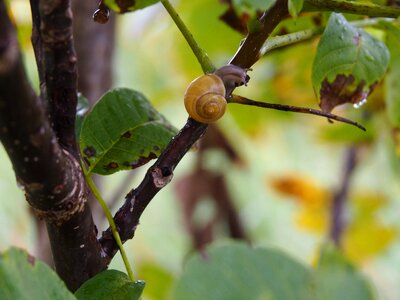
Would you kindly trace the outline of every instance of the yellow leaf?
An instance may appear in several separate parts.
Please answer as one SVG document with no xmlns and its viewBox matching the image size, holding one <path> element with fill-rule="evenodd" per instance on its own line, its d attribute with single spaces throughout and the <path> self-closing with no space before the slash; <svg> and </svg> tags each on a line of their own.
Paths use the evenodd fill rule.
<svg viewBox="0 0 400 300">
<path fill-rule="evenodd" d="M 316 208 L 314 207 L 305 207 L 296 214 L 296 222 L 301 228 L 314 233 L 319 234 L 325 234 L 327 231 L 329 223 L 329 218 L 327 209 L 323 207 Z"/>
<path fill-rule="evenodd" d="M 321 187 L 310 178 L 306 178 L 305 176 L 301 176 L 294 174 L 274 179 L 271 183 L 273 188 L 277 191 L 285 195 L 294 197 L 294 199 L 304 206 L 313 207 L 326 207 L 330 203 L 330 199 L 329 192 L 325 189 Z"/>
<path fill-rule="evenodd" d="M 351 202 L 354 206 L 355 214 L 356 212 L 356 217 L 361 217 L 365 218 L 367 216 L 369 217 L 387 204 L 387 200 L 384 195 L 374 192 L 363 192 L 355 194 L 353 198 L 352 196 Z"/>
<path fill-rule="evenodd" d="M 271 184 L 275 190 L 285 195 L 290 196 L 301 205 L 301 208 L 296 215 L 296 223 L 300 228 L 319 234 L 323 234 L 328 230 L 329 216 L 329 210 L 331 199 L 329 192 L 320 186 L 310 178 L 293 174 L 283 177 L 274 179 Z"/>
<path fill-rule="evenodd" d="M 369 192 L 363 191 L 363 192 L 355 194 L 351 199 L 350 203 L 352 206 L 354 214 L 353 215 L 350 223 L 346 229 L 343 238 L 343 249 L 347 257 L 355 263 L 360 263 L 374 256 L 383 252 L 393 241 L 397 233 L 395 228 L 381 223 L 377 217 L 376 213 L 388 203 L 386 197 L 382 194 L 374 192 Z"/>
<path fill-rule="evenodd" d="M 396 229 L 379 223 L 380 222 L 373 219 L 371 219 L 367 222 L 352 223 L 347 229 L 344 235 L 343 244 L 343 249 L 346 256 L 355 263 L 360 263 L 384 251 L 393 241 L 396 235 Z"/>
<path fill-rule="evenodd" d="M 398 128 L 396 128 L 392 130 L 392 136 L 394 144 L 395 152 L 397 156 L 400 156 L 400 129 Z"/>
</svg>

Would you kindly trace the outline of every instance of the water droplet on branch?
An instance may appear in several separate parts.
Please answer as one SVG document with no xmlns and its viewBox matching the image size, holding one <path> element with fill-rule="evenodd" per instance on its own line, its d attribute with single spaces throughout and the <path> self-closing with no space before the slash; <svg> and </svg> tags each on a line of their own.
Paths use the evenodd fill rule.
<svg viewBox="0 0 400 300">
<path fill-rule="evenodd" d="M 92 17 L 94 21 L 100 24 L 104 24 L 108 22 L 109 18 L 110 12 L 109 8 L 101 1 L 99 4 L 98 9 L 94 12 Z"/>
<path fill-rule="evenodd" d="M 361 108 L 366 102 L 367 104 L 367 98 L 365 98 L 363 99 L 359 102 L 353 104 L 353 107 L 357 109 Z"/>
</svg>

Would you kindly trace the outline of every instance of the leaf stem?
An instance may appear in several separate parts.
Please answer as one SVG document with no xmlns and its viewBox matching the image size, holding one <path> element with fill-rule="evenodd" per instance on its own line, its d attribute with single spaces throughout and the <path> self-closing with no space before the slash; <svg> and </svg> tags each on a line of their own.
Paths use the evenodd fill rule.
<svg viewBox="0 0 400 300">
<path fill-rule="evenodd" d="M 174 8 L 168 0 L 161 0 L 161 2 L 176 25 L 186 40 L 192 50 L 198 61 L 201 66 L 204 73 L 209 73 L 213 72 L 216 68 L 212 62 L 209 58 L 205 50 L 200 47 L 194 38 L 192 34 L 180 17 Z"/>
<path fill-rule="evenodd" d="M 310 108 L 293 106 L 273 103 L 269 103 L 252 100 L 241 96 L 236 95 L 232 95 L 232 97 L 228 99 L 228 103 L 234 103 L 238 104 L 254 106 L 271 109 L 285 111 L 290 111 L 299 113 L 310 114 L 319 116 L 326 117 L 330 120 L 334 120 L 346 123 L 355 126 L 364 131 L 366 131 L 365 127 L 354 121 L 329 113 L 314 109 Z"/>
<path fill-rule="evenodd" d="M 89 173 L 87 173 L 83 165 L 82 166 L 87 183 L 93 194 L 102 208 L 108 221 L 114 238 L 118 246 L 126 269 L 129 277 L 134 282 L 134 275 L 125 251 L 118 231 L 111 213 L 105 201 L 102 197 Z"/>
<path fill-rule="evenodd" d="M 268 39 L 264 44 L 260 51 L 260 57 L 265 55 L 272 50 L 283 47 L 298 43 L 309 40 L 318 36 L 324 31 L 325 27 L 321 26 L 313 29 L 309 29 L 278 36 L 274 36 Z M 387 18 L 370 18 L 368 19 L 360 20 L 349 22 L 352 26 L 359 27 L 364 27 L 371 26 L 379 24 L 379 22 L 384 21 L 394 21 L 397 19 Z"/>
<path fill-rule="evenodd" d="M 363 2 L 362 3 L 339 0 L 305 0 L 303 11 L 316 11 L 314 10 L 323 11 L 335 11 L 345 13 L 364 15 L 372 17 L 384 17 L 397 18 L 400 14 L 400 8 L 396 7 L 386 6 Z"/>
<path fill-rule="evenodd" d="M 324 27 L 318 27 L 320 28 L 311 29 L 295 32 L 289 34 L 271 37 L 266 41 L 260 51 L 260 56 L 264 56 L 268 52 L 275 49 L 294 44 L 308 40 L 313 38 L 317 36 L 323 32 Z"/>
</svg>

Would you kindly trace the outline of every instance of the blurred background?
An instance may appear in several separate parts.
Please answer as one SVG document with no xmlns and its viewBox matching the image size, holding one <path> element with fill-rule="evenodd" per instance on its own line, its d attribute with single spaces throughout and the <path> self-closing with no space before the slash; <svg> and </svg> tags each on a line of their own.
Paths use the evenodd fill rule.
<svg viewBox="0 0 400 300">
<path fill-rule="evenodd" d="M 318 250 L 324 241 L 337 238 L 345 254 L 372 282 L 380 299 L 400 300 L 400 241 L 399 236 L 400 186 L 398 182 L 400 173 L 398 133 L 391 128 L 385 110 L 385 84 L 380 84 L 362 108 L 356 109 L 349 105 L 336 109 L 335 113 L 356 120 L 367 127 L 367 132 L 336 122 L 332 124 L 319 117 L 240 106 L 229 105 L 228 111 L 216 126 L 211 126 L 197 149 L 188 153 L 176 169 L 173 181 L 154 198 L 144 213 L 134 239 L 124 244 L 137 277 L 147 282 L 144 299 L 167 299 L 190 253 L 200 250 L 213 241 L 230 238 L 243 239 L 255 246 L 274 245 L 311 267 L 318 256 Z M 142 92 L 175 127 L 180 128 L 186 123 L 187 114 L 183 106 L 183 94 L 190 81 L 202 74 L 201 69 L 190 49 L 162 6 L 158 4 L 136 12 L 116 17 L 113 13 L 105 25 L 94 23 L 91 16 L 97 7 L 92 1 L 74 1 L 80 91 L 93 103 L 110 87 L 127 87 Z M 248 86 L 237 89 L 236 93 L 256 100 L 319 108 L 311 83 L 311 68 L 318 40 L 275 51 L 256 63 L 249 74 L 251 78 Z M 13 245 L 26 249 L 32 254 L 50 261 L 42 226 L 37 224 L 17 184 L 8 158 L 0 145 L 0 251 Z M 217 66 L 226 65 L 236 51 L 243 37 L 218 19 L 228 7 L 214 0 L 178 1 L 172 2 L 196 39 Z M 30 9 L 28 0 L 11 0 L 10 5 L 24 53 L 26 67 L 34 87 L 38 91 L 38 79 L 30 37 Z M 136 171 L 119 173 L 97 180 L 114 213 L 120 207 L 127 192 L 138 185 L 146 170 L 145 166 Z M 333 207 L 337 208 L 338 198 L 341 220 L 339 233 L 332 228 Z M 93 202 L 97 227 L 100 231 L 108 226 L 105 218 Z M 110 267 L 125 271 L 119 255 L 113 261 Z M 93 42 L 81 42 L 93 38 Z"/>
</svg>

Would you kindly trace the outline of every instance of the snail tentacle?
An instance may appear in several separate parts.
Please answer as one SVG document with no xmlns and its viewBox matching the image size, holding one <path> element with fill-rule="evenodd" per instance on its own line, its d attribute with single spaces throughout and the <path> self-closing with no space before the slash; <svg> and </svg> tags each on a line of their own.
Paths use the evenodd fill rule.
<svg viewBox="0 0 400 300">
<path fill-rule="evenodd" d="M 249 71 L 249 69 L 245 69 L 235 65 L 226 65 L 218 69 L 213 73 L 218 76 L 222 79 L 226 89 L 226 93 L 225 98 L 229 98 L 234 89 L 239 86 L 246 85 L 250 79 L 251 78 L 247 75 L 247 71 Z"/>
</svg>

